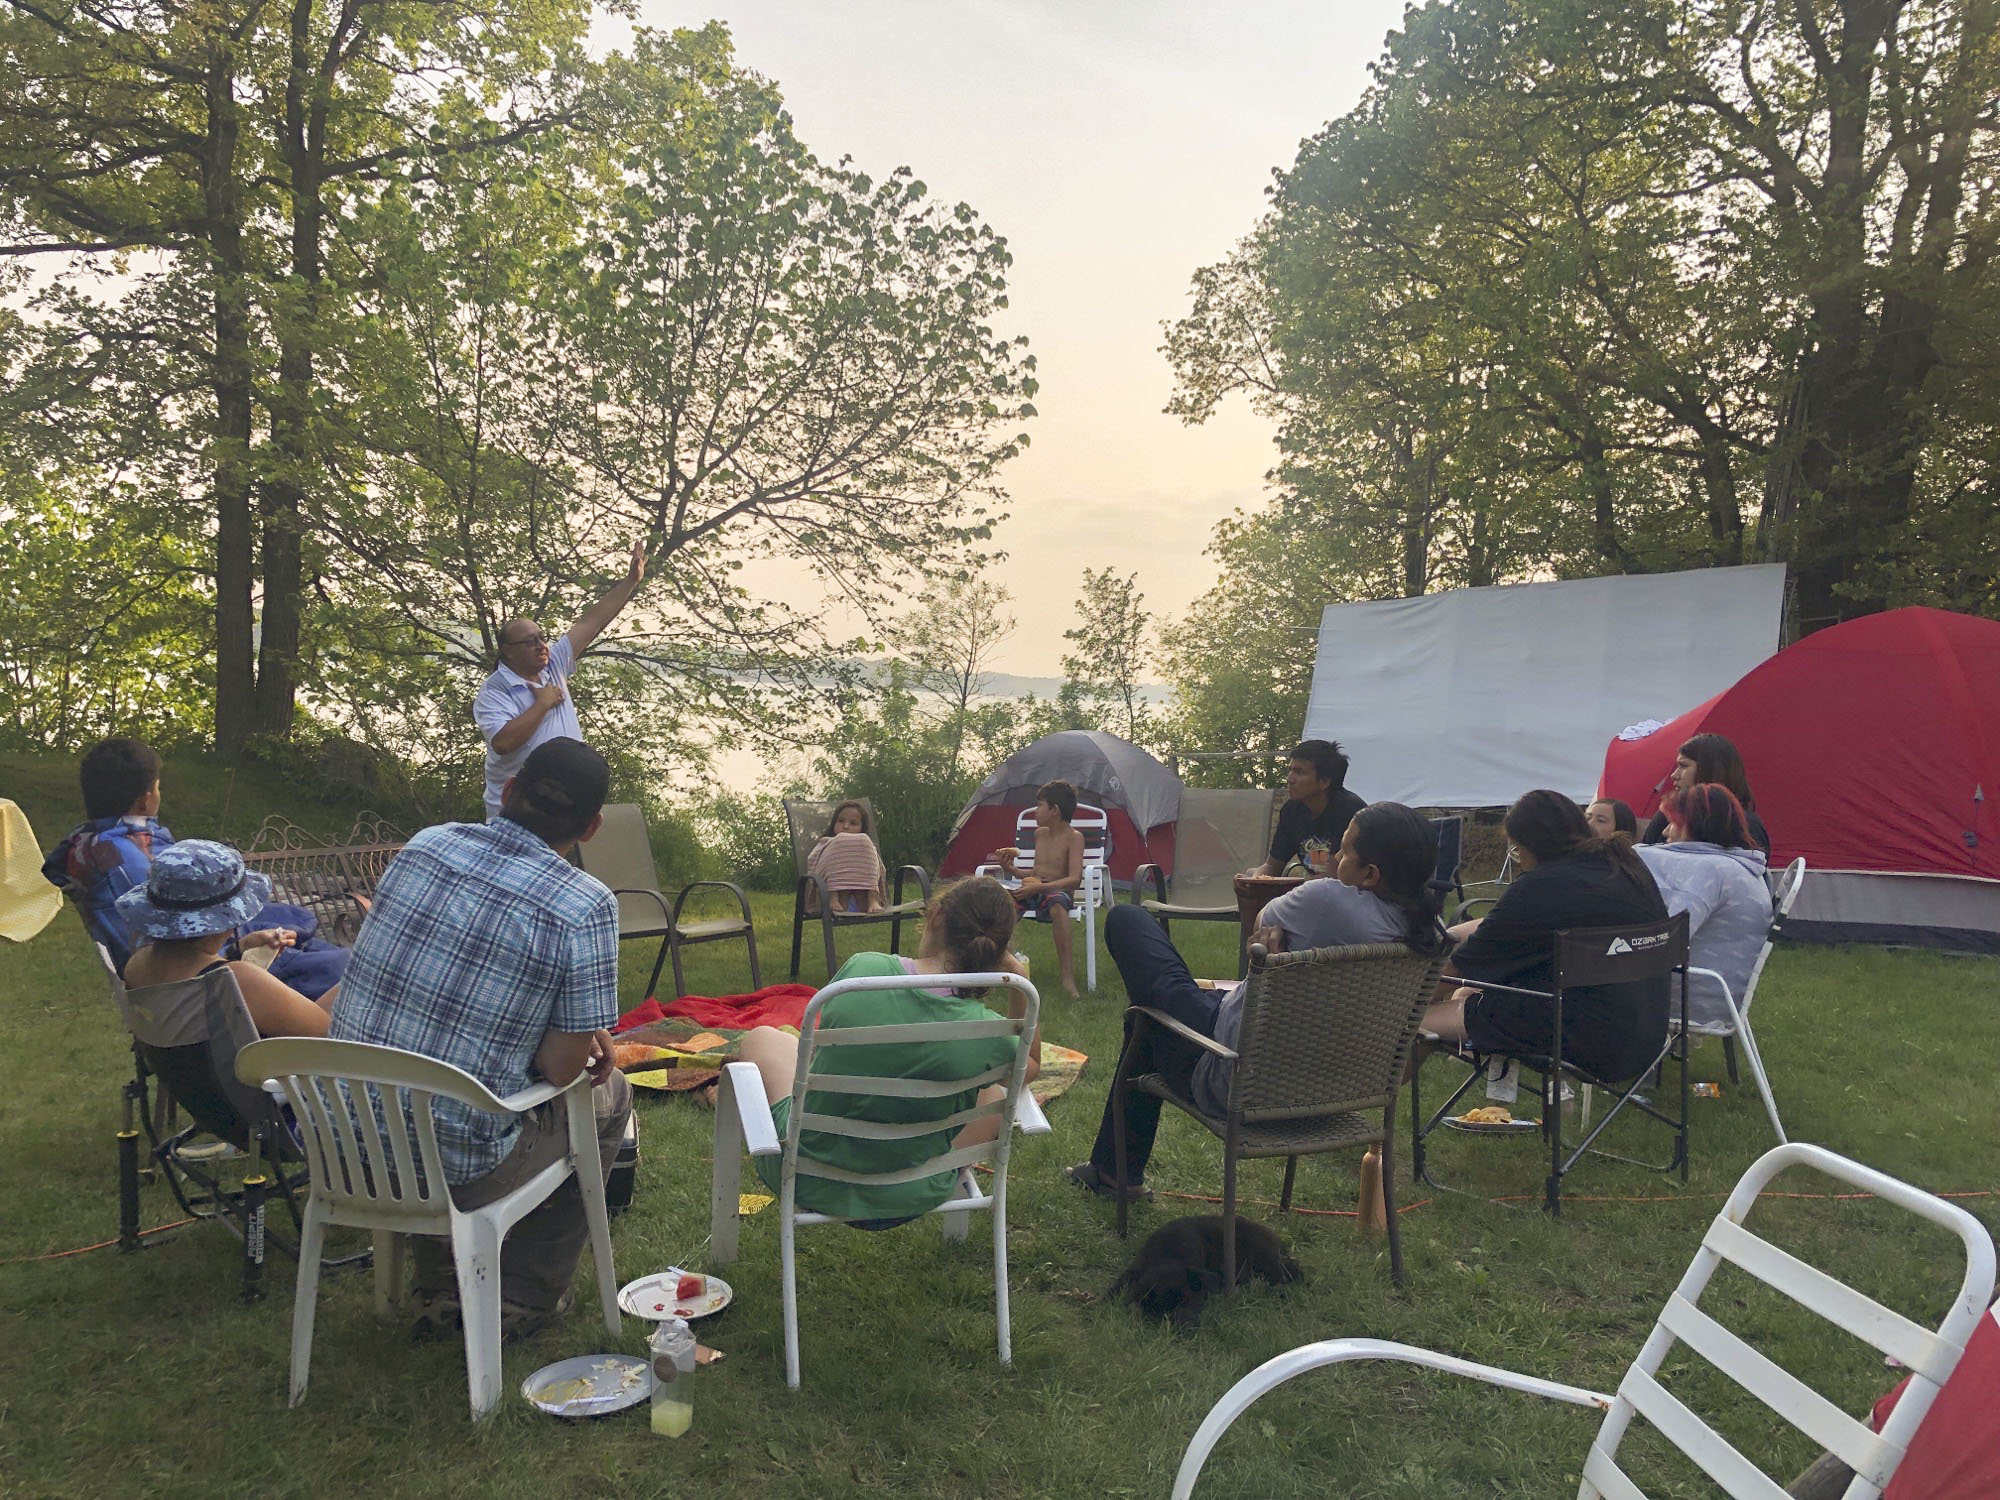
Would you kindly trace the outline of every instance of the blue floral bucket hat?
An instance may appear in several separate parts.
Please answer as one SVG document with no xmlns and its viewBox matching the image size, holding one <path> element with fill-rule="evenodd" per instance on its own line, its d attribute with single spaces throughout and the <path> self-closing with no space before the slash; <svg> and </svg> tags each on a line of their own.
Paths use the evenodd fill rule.
<svg viewBox="0 0 2000 1500">
<path fill-rule="evenodd" d="M 270 878 L 247 870 L 240 852 L 226 845 L 206 840 L 182 840 L 155 855 L 146 884 L 120 895 L 115 905 L 128 926 L 154 940 L 188 939 L 229 931 L 252 919 L 270 900 Z"/>
</svg>

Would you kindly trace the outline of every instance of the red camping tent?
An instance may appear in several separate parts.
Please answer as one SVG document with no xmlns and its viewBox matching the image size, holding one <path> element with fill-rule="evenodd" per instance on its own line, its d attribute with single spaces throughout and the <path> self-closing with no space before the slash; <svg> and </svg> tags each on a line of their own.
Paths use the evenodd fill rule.
<svg viewBox="0 0 2000 1500">
<path fill-rule="evenodd" d="M 1181 784 L 1177 775 L 1137 745 L 1098 731 L 1063 731 L 1043 737 L 1009 757 L 983 783 L 960 814 L 938 873 L 943 876 L 970 875 L 995 849 L 1013 845 L 1018 814 L 1034 805 L 1037 788 L 1051 780 L 1067 780 L 1076 788 L 1081 802 L 1105 808 L 1111 840 L 1110 868 L 1113 881 L 1128 882 L 1140 864 L 1159 863 L 1171 877 Z"/>
<path fill-rule="evenodd" d="M 1926 608 L 1906 608 L 1853 620 L 1807 637 L 1751 670 L 1730 689 L 1642 738 L 1611 742 L 1599 791 L 1630 803 L 1643 819 L 1655 808 L 1681 744 L 1698 731 L 1723 734 L 1742 752 L 1776 864 L 1804 856 L 1810 872 L 1788 933 L 1827 940 L 1895 941 L 2000 952 L 2000 822 L 1991 801 L 2000 788 L 2000 622 Z"/>
</svg>

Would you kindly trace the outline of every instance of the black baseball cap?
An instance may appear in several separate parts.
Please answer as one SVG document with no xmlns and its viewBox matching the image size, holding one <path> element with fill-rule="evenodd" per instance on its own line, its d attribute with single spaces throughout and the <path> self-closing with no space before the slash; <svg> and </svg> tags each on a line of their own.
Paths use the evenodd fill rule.
<svg viewBox="0 0 2000 1500">
<path fill-rule="evenodd" d="M 609 788 L 610 770 L 603 756 L 584 742 L 570 737 L 555 737 L 533 748 L 514 780 L 513 793 L 529 809 L 550 823 L 580 831 L 601 811 Z"/>
</svg>

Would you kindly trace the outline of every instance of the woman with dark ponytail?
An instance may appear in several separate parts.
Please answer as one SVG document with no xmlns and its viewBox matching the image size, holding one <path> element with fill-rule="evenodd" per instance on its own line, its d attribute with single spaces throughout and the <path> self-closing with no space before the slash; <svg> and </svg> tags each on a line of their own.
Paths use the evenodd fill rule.
<svg viewBox="0 0 2000 1500">
<path fill-rule="evenodd" d="M 1705 732 L 1696 734 L 1680 746 L 1671 779 L 1671 791 L 1684 792 L 1698 785 L 1719 785 L 1727 788 L 1743 810 L 1751 847 L 1761 849 L 1768 859 L 1771 851 L 1770 837 L 1759 817 L 1742 756 L 1731 740 L 1720 734 Z M 1667 840 L 1667 817 L 1663 806 L 1649 821 L 1639 841 L 1650 846 Z"/>
<path fill-rule="evenodd" d="M 1446 885 L 1436 879 L 1437 832 L 1423 816 L 1400 804 L 1376 803 L 1353 813 L 1332 863 L 1332 878 L 1309 879 L 1264 907 L 1254 940 L 1277 952 L 1356 944 L 1402 943 L 1432 953 L 1447 941 L 1440 921 Z M 1105 921 L 1105 943 L 1122 976 L 1130 1005 L 1161 1009 L 1181 1023 L 1232 1048 L 1240 1031 L 1244 988 L 1220 992 L 1200 988 L 1156 920 L 1136 906 L 1115 906 Z M 1070 1180 L 1104 1197 L 1144 1196 L 1143 1175 L 1157 1128 L 1161 1100 L 1136 1090 L 1127 1094 L 1125 1122 L 1126 1161 L 1117 1161 L 1111 1103 L 1108 1099 L 1090 1160 L 1067 1169 Z M 1171 1032 L 1155 1026 L 1138 1042 L 1147 1055 L 1131 1059 L 1130 1071 L 1159 1072 L 1213 1117 L 1225 1114 L 1230 1084 L 1229 1063 Z"/>
<path fill-rule="evenodd" d="M 972 877 L 937 889 L 927 907 L 916 957 L 877 953 L 856 954 L 840 967 L 833 980 L 916 974 L 1020 972 L 1008 949 L 1019 913 L 1009 891 L 990 877 Z M 1012 1061 L 1016 1042 L 1003 1037 L 955 1043 L 886 1044 L 830 1049 L 818 1055 L 815 1071 L 912 1078 L 968 1076 Z M 905 1184 L 861 1185 L 799 1174 L 794 1191 L 799 1208 L 853 1221 L 862 1228 L 884 1227 L 923 1214 L 953 1194 L 958 1175 L 951 1170 Z M 990 1018 L 991 1012 L 976 993 L 922 989 L 846 992 L 821 1008 L 818 1026 L 827 1029 Z M 804 1130 L 799 1143 L 803 1158 L 854 1172 L 886 1172 L 917 1164 L 951 1147 L 975 1144 L 997 1135 L 998 1119 L 982 1119 L 965 1126 L 950 1140 L 942 1130 L 917 1137 L 877 1141 Z M 900 1125 L 944 1118 L 974 1105 L 971 1090 L 938 1099 L 831 1093 L 808 1094 L 807 1111 Z M 800 1039 L 787 1032 L 762 1026 L 745 1035 L 738 1056 L 758 1067 L 781 1139 L 788 1127 Z M 756 1170 L 774 1192 L 779 1190 L 779 1160 L 755 1157 Z M 1039 1035 L 1030 1038 L 1025 1078 L 1039 1075 Z M 1010 1015 L 1021 1015 L 1024 998 L 1009 989 Z M 977 1097 L 998 1097 L 1005 1091 L 996 1083 Z"/>
<path fill-rule="evenodd" d="M 1528 792 L 1509 811 L 1503 823 L 1518 876 L 1479 925 L 1454 952 L 1446 976 L 1473 979 L 1544 991 L 1553 987 L 1554 934 L 1563 929 L 1631 925 L 1664 919 L 1668 912 L 1651 874 L 1625 839 L 1596 837 L 1577 804 L 1557 791 Z M 1568 990 L 1563 1001 L 1563 1057 L 1611 1082 L 1630 1078 L 1653 1061 L 1667 1035 L 1669 984 L 1665 977 L 1651 982 Z M 1424 1028 L 1480 1052 L 1545 1056 L 1552 1042 L 1552 1001 L 1462 986 L 1430 1008 Z"/>
</svg>

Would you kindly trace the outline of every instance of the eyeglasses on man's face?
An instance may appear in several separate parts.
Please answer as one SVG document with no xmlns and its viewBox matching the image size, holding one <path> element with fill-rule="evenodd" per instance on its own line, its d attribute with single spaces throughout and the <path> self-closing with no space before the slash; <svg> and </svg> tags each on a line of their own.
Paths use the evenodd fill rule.
<svg viewBox="0 0 2000 1500">
<path fill-rule="evenodd" d="M 533 635 L 511 639 L 503 639 L 502 646 L 525 646 L 532 647 L 541 646 L 547 643 L 545 635 L 538 631 Z"/>
</svg>

